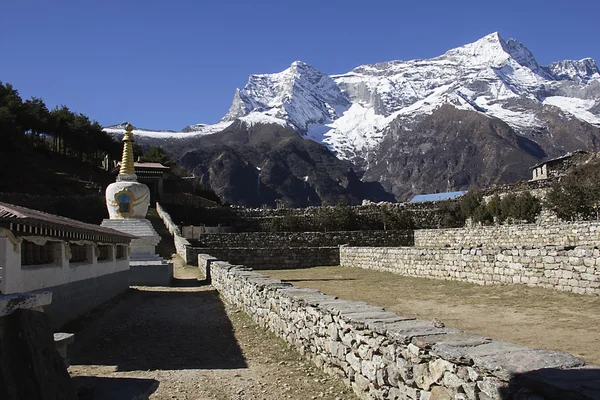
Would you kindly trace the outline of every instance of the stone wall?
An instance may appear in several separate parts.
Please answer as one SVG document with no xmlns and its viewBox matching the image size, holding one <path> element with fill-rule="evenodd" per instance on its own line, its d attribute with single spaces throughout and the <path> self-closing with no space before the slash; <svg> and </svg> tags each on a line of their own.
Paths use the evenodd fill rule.
<svg viewBox="0 0 600 400">
<path fill-rule="evenodd" d="M 178 222 L 184 220 L 186 224 L 201 225 L 215 225 L 230 226 L 235 228 L 237 232 L 268 232 L 273 231 L 274 220 L 289 217 L 298 217 L 307 225 L 312 228 L 307 230 L 319 231 L 319 215 L 324 211 L 322 207 L 268 209 L 252 209 L 232 206 L 230 207 L 217 207 L 196 209 L 192 208 L 182 209 L 173 208 L 172 212 Z M 457 206 L 458 201 L 446 201 L 415 203 L 386 203 L 351 206 L 352 211 L 358 216 L 360 225 L 365 226 L 361 229 L 383 229 L 382 223 L 373 223 L 379 219 L 383 210 L 392 211 L 406 211 L 412 218 L 416 226 L 420 228 L 436 228 L 443 225 L 444 218 L 448 213 L 448 209 Z M 333 211 L 336 207 L 328 206 L 329 210 Z"/>
<path fill-rule="evenodd" d="M 473 247 L 477 246 L 490 247 L 500 246 L 504 247 L 521 246 L 537 247 L 550 245 L 559 246 L 600 246 L 600 222 L 569 222 L 539 225 L 533 224 L 511 225 L 505 225 L 482 227 L 443 229 L 426 229 L 414 231 L 414 247 L 433 247 L 437 248 L 450 247 Z"/>
<path fill-rule="evenodd" d="M 192 241 L 193 246 L 184 246 L 186 263 L 195 264 L 198 254 L 208 253 L 233 263 L 263 269 L 290 268 L 301 268 L 339 264 L 339 245 L 349 244 L 359 246 L 397 246 L 408 245 L 412 243 L 412 231 L 341 231 L 337 232 L 291 232 L 269 233 L 262 232 L 242 233 L 204 234 L 201 241 Z"/>
<path fill-rule="evenodd" d="M 371 246 L 382 247 L 411 245 L 413 241 L 412 231 L 335 231 L 333 232 L 283 232 L 273 233 L 263 232 L 206 234 L 200 235 L 200 239 L 192 242 L 195 247 L 219 248 L 230 247 L 263 248 L 306 247 L 332 247 L 346 244 L 353 246 Z"/>
<path fill-rule="evenodd" d="M 187 239 L 197 240 L 206 234 L 232 233 L 235 233 L 235 227 L 223 226 L 206 226 L 202 225 L 198 226 L 190 225 L 186 226 L 184 225 L 181 230 L 182 232 L 182 236 Z"/>
<path fill-rule="evenodd" d="M 340 265 L 390 272 L 408 276 L 465 281 L 482 285 L 514 283 L 572 292 L 580 294 L 600 295 L 600 250 L 596 247 L 577 247 L 573 249 L 549 246 L 537 248 L 415 248 L 411 247 L 393 248 L 340 247 Z"/>
<path fill-rule="evenodd" d="M 209 263 L 212 283 L 226 300 L 243 309 L 260 325 L 269 329 L 289 343 L 327 373 L 341 377 L 362 399 L 467 399 L 471 400 L 494 399 L 545 399 L 547 393 L 554 394 L 559 390 L 553 386 L 557 379 L 539 384 L 538 378 L 518 379 L 544 367 L 560 373 L 586 374 L 586 370 L 568 369 L 582 365 L 582 361 L 570 355 L 554 351 L 532 349 L 469 334 L 452 328 L 436 327 L 433 323 L 400 316 L 362 302 L 352 302 L 325 295 L 313 289 L 296 288 L 242 267 L 236 267 L 208 256 L 200 256 L 200 264 L 205 260 Z M 568 399 L 582 388 L 575 384 L 564 393 Z M 598 370 L 589 370 L 592 376 Z M 531 387 L 541 390 L 535 393 Z"/>
<path fill-rule="evenodd" d="M 191 249 L 191 245 L 189 241 L 182 236 L 180 229 L 172 220 L 172 219 L 168 212 L 165 211 L 161 205 L 157 201 L 156 205 L 156 209 L 159 216 L 163 221 L 170 234 L 173 236 L 174 244 L 178 255 L 182 257 L 186 263 L 192 262 L 196 262 L 195 257 L 195 253 Z"/>
<path fill-rule="evenodd" d="M 212 255 L 221 260 L 226 260 L 231 263 L 236 264 L 243 265 L 257 269 L 284 269 L 303 268 L 319 266 L 328 266 L 339 265 L 339 247 L 284 247 L 280 248 L 194 248 L 195 253 L 189 255 L 190 259 L 198 254 L 207 253 Z"/>
</svg>

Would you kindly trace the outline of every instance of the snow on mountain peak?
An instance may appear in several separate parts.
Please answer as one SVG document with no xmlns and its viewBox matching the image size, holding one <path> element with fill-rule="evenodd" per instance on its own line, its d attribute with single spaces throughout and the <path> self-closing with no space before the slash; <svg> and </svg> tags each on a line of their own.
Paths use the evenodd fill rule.
<svg viewBox="0 0 600 400">
<path fill-rule="evenodd" d="M 476 111 L 502 120 L 519 132 L 544 128 L 544 122 L 538 118 L 540 110 L 547 106 L 560 108 L 563 112 L 600 127 L 600 72 L 595 62 L 591 59 L 561 61 L 546 67 L 540 66 L 531 52 L 521 43 L 513 39 L 504 40 L 496 31 L 476 41 L 450 50 L 436 58 L 404 61 L 391 61 L 359 66 L 344 74 L 328 76 L 305 62 L 295 61 L 286 69 L 278 73 L 250 75 L 246 86 L 236 90 L 230 109 L 221 121 L 214 125 L 192 125 L 183 130 L 188 134 L 142 131 L 139 136 L 166 137 L 178 137 L 216 133 L 238 120 L 248 125 L 261 124 L 276 124 L 292 127 L 304 136 L 327 145 L 340 159 L 365 160 L 370 152 L 377 147 L 392 125 L 409 129 L 421 119 L 447 102 L 458 108 Z"/>
<path fill-rule="evenodd" d="M 507 44 L 500 36 L 497 31 L 486 36 L 476 41 L 450 50 L 440 57 L 449 59 L 453 61 L 462 62 L 467 62 L 472 65 L 477 66 L 483 65 L 490 66 L 501 66 L 505 64 L 511 55 L 506 50 Z"/>
<path fill-rule="evenodd" d="M 542 73 L 539 65 L 535 58 L 529 49 L 528 49 L 521 43 L 514 39 L 510 38 L 508 41 L 504 42 L 504 47 L 506 52 L 519 64 L 524 67 L 528 68 L 537 73 Z"/>
<path fill-rule="evenodd" d="M 440 57 L 475 67 L 490 67 L 499 68 L 507 64 L 512 60 L 516 61 L 520 65 L 529 69 L 536 73 L 540 73 L 540 67 L 533 55 L 525 46 L 516 40 L 511 38 L 506 41 L 500 36 L 498 32 L 493 32 L 476 41 L 450 50 Z"/>
<path fill-rule="evenodd" d="M 600 78 L 600 72 L 597 65 L 593 59 L 589 58 L 585 58 L 581 60 L 568 60 L 552 63 L 548 68 L 557 79 L 575 81 L 585 83 L 594 78 Z"/>
<path fill-rule="evenodd" d="M 237 90 L 229 111 L 221 121 L 229 121 L 246 116 L 254 112 L 261 112 L 269 116 L 288 121 L 301 132 L 306 132 L 310 124 L 327 122 L 339 117 L 342 112 L 350 106 L 350 102 L 330 77 L 308 64 L 301 61 L 294 61 L 289 68 L 281 72 L 272 74 L 251 75 L 245 87 Z"/>
</svg>

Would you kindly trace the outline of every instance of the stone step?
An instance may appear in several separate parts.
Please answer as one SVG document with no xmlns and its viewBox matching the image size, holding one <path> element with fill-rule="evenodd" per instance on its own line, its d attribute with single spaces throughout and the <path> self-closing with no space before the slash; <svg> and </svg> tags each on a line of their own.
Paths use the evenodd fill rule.
<svg viewBox="0 0 600 400">
<path fill-rule="evenodd" d="M 150 221 L 146 219 L 130 219 L 114 220 L 106 219 L 102 221 L 101 226 L 127 233 L 137 236 L 158 236 L 158 233 L 154 229 Z"/>
</svg>

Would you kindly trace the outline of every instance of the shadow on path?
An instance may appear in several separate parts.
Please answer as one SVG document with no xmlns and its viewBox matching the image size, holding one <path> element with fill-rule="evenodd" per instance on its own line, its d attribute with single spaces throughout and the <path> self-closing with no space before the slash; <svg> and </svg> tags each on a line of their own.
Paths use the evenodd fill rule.
<svg viewBox="0 0 600 400">
<path fill-rule="evenodd" d="M 78 400 L 119 400 L 146 399 L 158 389 L 159 382 L 153 379 L 126 378 L 106 377 L 84 376 L 77 376 L 72 378 L 73 383 L 78 389 Z"/>
<path fill-rule="evenodd" d="M 324 278 L 322 279 L 281 279 L 282 282 L 301 282 L 320 281 L 324 282 L 329 281 L 349 281 L 358 280 L 354 278 L 332 278 L 328 279 Z"/>
<path fill-rule="evenodd" d="M 208 280 L 201 280 L 193 278 L 184 279 L 178 278 L 173 278 L 171 281 L 171 286 L 174 287 L 201 287 L 206 286 L 211 284 Z"/>
<path fill-rule="evenodd" d="M 514 398 L 513 394 L 523 390 L 531 390 L 549 400 L 562 400 L 566 399 L 577 400 L 595 400 L 600 399 L 600 367 L 584 367 L 579 369 L 570 369 L 564 370 L 549 368 L 536 370 L 515 375 L 510 381 L 509 386 L 505 392 L 501 394 L 502 399 L 510 400 Z"/>
<path fill-rule="evenodd" d="M 196 290 L 184 288 L 141 288 L 131 289 L 124 295 L 102 307 L 87 318 L 68 325 L 66 329 L 76 334 L 76 340 L 72 349 L 72 365 L 115 365 L 118 371 L 152 370 L 199 369 L 223 369 L 246 368 L 246 362 L 234 335 L 233 330 L 217 291 L 207 285 Z"/>
</svg>

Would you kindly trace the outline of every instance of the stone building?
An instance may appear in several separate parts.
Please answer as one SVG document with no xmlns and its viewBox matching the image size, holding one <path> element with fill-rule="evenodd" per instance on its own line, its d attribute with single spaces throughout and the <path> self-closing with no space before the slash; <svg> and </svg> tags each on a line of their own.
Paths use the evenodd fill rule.
<svg viewBox="0 0 600 400">
<path fill-rule="evenodd" d="M 532 167 L 532 181 L 558 177 L 564 175 L 570 168 L 586 162 L 595 156 L 595 154 L 584 150 L 577 150 L 556 158 L 544 161 Z"/>
<path fill-rule="evenodd" d="M 161 164 L 162 163 L 144 162 L 139 161 L 134 163 L 134 170 L 139 182 L 148 185 L 150 192 L 150 204 L 154 204 L 158 201 L 162 200 L 164 196 L 164 173 L 170 169 L 170 168 Z"/>
</svg>

